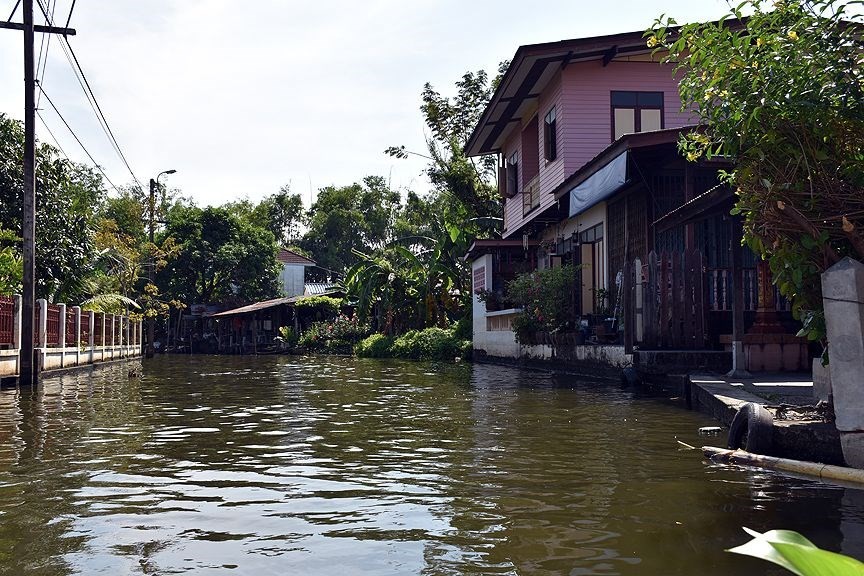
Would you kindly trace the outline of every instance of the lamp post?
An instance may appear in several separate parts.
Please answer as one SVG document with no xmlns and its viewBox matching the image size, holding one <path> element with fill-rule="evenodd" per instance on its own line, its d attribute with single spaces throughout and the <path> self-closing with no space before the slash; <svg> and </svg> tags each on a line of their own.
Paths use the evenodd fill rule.
<svg viewBox="0 0 864 576">
<path fill-rule="evenodd" d="M 177 170 L 171 169 L 159 173 L 155 179 L 150 179 L 149 186 L 149 240 L 151 253 L 148 269 L 148 284 L 154 283 L 155 265 L 154 242 L 155 222 L 155 197 L 156 191 L 159 186 L 159 178 L 164 175 L 174 174 Z M 152 358 L 154 354 L 155 319 L 149 315 L 147 330 L 147 343 L 145 353 L 145 358 Z"/>
</svg>

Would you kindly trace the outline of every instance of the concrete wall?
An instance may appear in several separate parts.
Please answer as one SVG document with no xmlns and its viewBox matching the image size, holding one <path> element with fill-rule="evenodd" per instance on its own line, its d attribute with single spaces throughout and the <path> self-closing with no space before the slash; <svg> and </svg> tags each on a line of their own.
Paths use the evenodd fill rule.
<svg viewBox="0 0 864 576">
<path fill-rule="evenodd" d="M 305 290 L 305 265 L 288 263 L 283 263 L 283 267 L 279 279 L 283 296 L 288 297 L 303 295 Z"/>
</svg>

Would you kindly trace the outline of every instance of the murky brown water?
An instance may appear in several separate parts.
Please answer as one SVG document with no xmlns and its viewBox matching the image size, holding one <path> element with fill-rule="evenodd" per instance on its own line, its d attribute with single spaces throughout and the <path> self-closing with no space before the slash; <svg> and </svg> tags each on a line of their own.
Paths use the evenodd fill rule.
<svg viewBox="0 0 864 576">
<path fill-rule="evenodd" d="M 697 427 L 713 423 L 700 415 L 608 385 L 491 366 L 444 367 L 424 364 L 329 358 L 170 357 L 146 362 L 142 378 L 129 380 L 125 367 L 48 380 L 36 393 L 0 392 L 0 572 L 11 574 L 271 574 L 346 575 L 359 574 L 641 574 L 778 574 L 762 563 L 722 552 L 747 539 L 739 527 L 799 529 L 820 545 L 864 558 L 864 493 L 770 474 L 705 464 L 698 453 L 681 450 L 675 439 L 698 445 Z"/>
</svg>

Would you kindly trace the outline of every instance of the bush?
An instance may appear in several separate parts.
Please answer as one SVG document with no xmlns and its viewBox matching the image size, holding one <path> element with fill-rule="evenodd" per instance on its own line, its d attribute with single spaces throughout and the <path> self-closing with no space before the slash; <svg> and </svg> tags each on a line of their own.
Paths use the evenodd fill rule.
<svg viewBox="0 0 864 576">
<path fill-rule="evenodd" d="M 538 332 L 556 332 L 562 330 L 575 320 L 575 311 L 573 303 L 573 295 L 576 284 L 576 266 L 567 265 L 556 268 L 540 270 L 520 275 L 507 285 L 507 298 L 515 306 L 523 309 L 513 322 L 513 330 L 519 343 L 525 342 Z"/>
<path fill-rule="evenodd" d="M 382 334 L 374 334 L 359 342 L 354 348 L 354 352 L 357 356 L 362 357 L 377 358 L 392 357 L 392 347 L 394 342 L 394 338 L 386 336 Z"/>
<path fill-rule="evenodd" d="M 304 317 L 309 317 L 321 320 L 335 318 L 340 312 L 343 301 L 341 298 L 337 298 L 326 296 L 312 296 L 299 299 L 294 305 L 296 312 Z"/>
<path fill-rule="evenodd" d="M 368 324 L 360 322 L 356 316 L 350 317 L 341 314 L 331 321 L 315 322 L 302 334 L 299 340 L 299 344 L 311 350 L 315 350 L 336 353 L 351 353 L 355 344 L 367 336 L 371 331 Z"/>
<path fill-rule="evenodd" d="M 297 344 L 298 338 L 296 333 L 292 327 L 288 326 L 281 326 L 278 330 L 280 336 L 287 345 L 292 346 Z"/>
<path fill-rule="evenodd" d="M 462 348 L 462 342 L 455 337 L 453 330 L 447 330 L 439 328 L 429 328 L 422 330 L 412 330 L 397 338 L 394 342 L 392 348 L 393 355 L 398 357 L 418 359 L 451 360 L 460 355 Z"/>
</svg>

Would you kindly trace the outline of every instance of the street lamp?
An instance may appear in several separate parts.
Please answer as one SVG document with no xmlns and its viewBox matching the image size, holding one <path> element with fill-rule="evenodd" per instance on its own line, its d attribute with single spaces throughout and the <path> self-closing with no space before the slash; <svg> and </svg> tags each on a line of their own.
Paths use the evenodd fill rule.
<svg viewBox="0 0 864 576">
<path fill-rule="evenodd" d="M 155 263 L 155 255 L 153 247 L 155 241 L 154 237 L 155 225 L 155 197 L 156 191 L 159 186 L 159 178 L 164 175 L 176 174 L 176 170 L 171 169 L 159 173 L 155 179 L 150 179 L 149 186 L 149 240 L 151 247 L 150 261 L 148 268 L 148 284 L 154 283 Z M 155 319 L 149 315 L 148 320 L 147 344 L 145 354 L 146 358 L 152 358 L 154 355 Z"/>
</svg>

